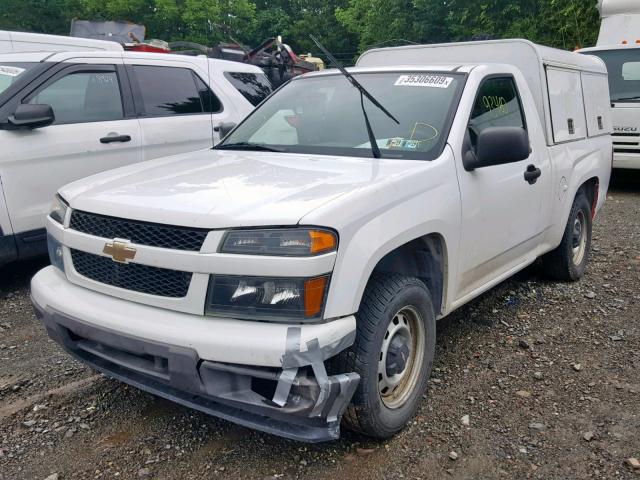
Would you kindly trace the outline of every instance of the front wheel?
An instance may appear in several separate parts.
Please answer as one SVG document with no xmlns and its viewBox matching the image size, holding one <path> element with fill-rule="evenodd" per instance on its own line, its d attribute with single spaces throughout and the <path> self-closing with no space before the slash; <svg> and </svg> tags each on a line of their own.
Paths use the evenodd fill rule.
<svg viewBox="0 0 640 480">
<path fill-rule="evenodd" d="M 356 372 L 362 377 L 352 401 L 343 418 L 346 427 L 372 437 L 380 439 L 390 437 L 402 429 L 415 413 L 426 387 L 432 367 L 435 348 L 435 316 L 430 294 L 426 286 L 419 279 L 397 275 L 376 275 L 370 281 L 366 289 L 360 309 L 356 315 L 357 323 L 356 341 L 353 346 L 340 354 L 335 360 L 334 366 L 340 370 Z"/>
<path fill-rule="evenodd" d="M 548 275 L 558 280 L 575 281 L 581 278 L 585 273 L 592 241 L 592 215 L 591 206 L 584 192 L 580 191 L 577 195 L 572 206 L 561 244 L 555 249 L 542 257 L 542 267 Z"/>
</svg>

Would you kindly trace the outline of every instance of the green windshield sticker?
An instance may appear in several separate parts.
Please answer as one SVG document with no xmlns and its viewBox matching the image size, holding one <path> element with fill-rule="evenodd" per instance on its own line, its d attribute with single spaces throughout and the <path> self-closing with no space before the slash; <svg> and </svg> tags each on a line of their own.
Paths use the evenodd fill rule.
<svg viewBox="0 0 640 480">
<path fill-rule="evenodd" d="M 416 122 L 411 133 L 411 138 L 395 137 L 387 139 L 386 144 L 386 149 L 397 150 L 419 150 L 426 142 L 431 142 L 437 138 L 439 134 L 438 130 L 433 126 L 427 123 L 421 122 Z"/>
<path fill-rule="evenodd" d="M 17 67 L 8 66 L 4 66 L 0 65 L 0 75 L 3 75 L 11 77 L 16 77 L 25 71 L 25 69 Z"/>
<path fill-rule="evenodd" d="M 417 74 L 413 74 L 409 75 L 401 75 L 394 84 L 396 86 L 411 86 L 418 87 L 441 88 L 445 89 L 449 87 L 453 81 L 453 77 L 449 77 L 440 75 L 427 74 L 423 75 Z"/>
</svg>

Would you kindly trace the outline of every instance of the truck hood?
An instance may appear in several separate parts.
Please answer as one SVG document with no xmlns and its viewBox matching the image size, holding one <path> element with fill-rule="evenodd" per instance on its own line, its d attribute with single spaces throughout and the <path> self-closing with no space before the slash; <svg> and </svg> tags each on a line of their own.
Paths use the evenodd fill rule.
<svg viewBox="0 0 640 480">
<path fill-rule="evenodd" d="M 425 164 L 421 161 L 387 160 L 280 153 L 206 150 L 136 164 L 92 176 L 63 187 L 59 192 L 72 208 L 106 215 L 159 223 L 211 229 L 250 226 L 276 226 L 297 224 L 302 217 L 319 207 L 357 189 L 371 187 Z"/>
</svg>

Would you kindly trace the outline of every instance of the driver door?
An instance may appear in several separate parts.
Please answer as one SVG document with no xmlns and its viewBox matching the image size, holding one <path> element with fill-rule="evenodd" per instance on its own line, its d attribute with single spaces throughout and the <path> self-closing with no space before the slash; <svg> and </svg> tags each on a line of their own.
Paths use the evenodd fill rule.
<svg viewBox="0 0 640 480">
<path fill-rule="evenodd" d="M 63 185 L 102 171 L 133 163 L 141 160 L 140 127 L 132 108 L 124 70 L 119 59 L 109 59 L 114 64 L 95 64 L 71 65 L 60 70 L 33 91 L 21 93 L 18 103 L 47 104 L 52 107 L 56 120 L 52 125 L 43 128 L 8 130 L 0 130 L 0 141 L 5 159 L 0 162 L 0 174 L 13 230 L 15 235 L 27 233 L 27 241 L 39 243 L 44 220 L 55 192 Z"/>
<path fill-rule="evenodd" d="M 459 299 L 470 296 L 489 287 L 493 281 L 535 258 L 535 249 L 541 230 L 541 203 L 550 174 L 546 153 L 537 139 L 540 132 L 529 132 L 533 147 L 529 159 L 467 171 L 460 165 L 458 174 L 462 203 L 462 214 L 458 294 Z M 515 79 L 510 74 L 486 77 L 480 85 L 468 126 L 469 139 L 473 149 L 478 134 L 485 128 L 507 126 L 527 128 L 527 120 Z M 541 175 L 533 184 L 524 179 L 524 172 L 531 166 L 541 169 Z M 531 102 L 532 111 L 536 110 Z"/>
</svg>

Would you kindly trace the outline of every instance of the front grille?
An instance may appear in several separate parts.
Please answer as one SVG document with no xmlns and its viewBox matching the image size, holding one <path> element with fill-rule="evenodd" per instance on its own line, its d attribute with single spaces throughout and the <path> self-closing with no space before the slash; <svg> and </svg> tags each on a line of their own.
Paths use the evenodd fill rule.
<svg viewBox="0 0 640 480">
<path fill-rule="evenodd" d="M 635 154 L 640 154 L 640 149 L 624 148 L 614 148 L 614 153 L 618 153 Z"/>
<path fill-rule="evenodd" d="M 160 296 L 177 298 L 186 296 L 191 281 L 192 273 L 161 268 L 132 263 L 127 264 L 114 262 L 111 258 L 92 254 L 72 249 L 71 254 L 74 267 L 78 274 L 94 281 L 113 286 L 142 293 Z"/>
<path fill-rule="evenodd" d="M 118 238 L 127 240 L 135 244 L 179 250 L 196 251 L 200 250 L 209 231 L 205 229 L 197 229 L 131 220 L 118 218 L 74 210 L 71 215 L 70 228 L 77 231 L 99 237 L 110 239 Z"/>
</svg>

